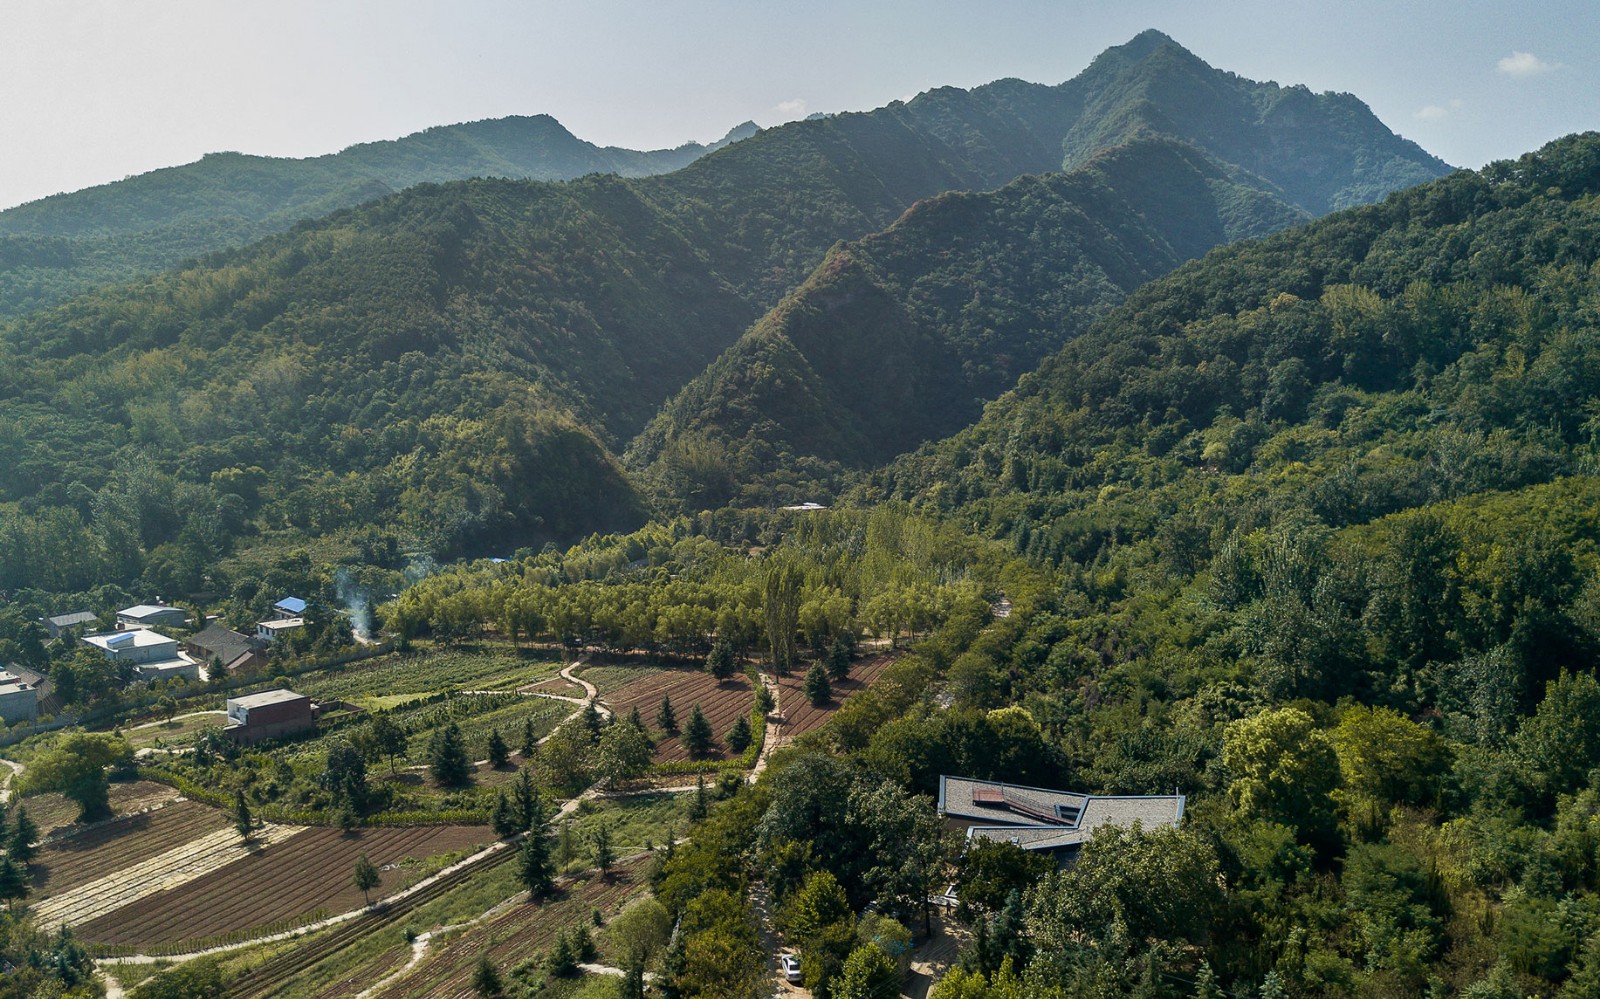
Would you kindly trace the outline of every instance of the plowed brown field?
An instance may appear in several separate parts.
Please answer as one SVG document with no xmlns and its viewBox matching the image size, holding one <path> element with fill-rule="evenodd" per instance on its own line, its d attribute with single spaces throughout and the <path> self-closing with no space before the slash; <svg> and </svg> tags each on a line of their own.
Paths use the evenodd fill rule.
<svg viewBox="0 0 1600 999">
<path fill-rule="evenodd" d="M 740 714 L 747 714 L 754 705 L 754 693 L 748 678 L 742 673 L 720 682 L 704 670 L 666 669 L 645 675 L 604 698 L 619 718 L 626 718 L 635 705 L 657 744 L 654 760 L 658 763 L 686 760 L 689 756 L 679 737 L 690 716 L 694 704 L 698 703 L 710 723 L 714 738 L 712 750 L 703 759 L 718 760 L 731 758 L 723 737 Z M 671 735 L 656 730 L 655 718 L 663 695 L 670 695 L 679 731 Z"/>
<path fill-rule="evenodd" d="M 335 828 L 311 829 L 260 850 L 179 887 L 147 897 L 76 928 L 81 938 L 92 943 L 129 946 L 144 949 L 209 939 L 322 913 L 332 914 L 360 907 L 364 899 L 353 883 L 354 865 L 363 851 L 380 870 L 381 885 L 372 892 L 373 899 L 384 898 L 414 883 L 421 875 L 420 864 L 402 862 L 482 845 L 494 837 L 485 826 L 429 826 L 412 828 L 371 829 L 348 835 Z"/>
<path fill-rule="evenodd" d="M 177 801 L 151 811 L 123 817 L 56 840 L 41 850 L 31 867 L 35 901 L 43 900 L 116 871 L 129 867 L 169 849 L 229 826 L 231 822 L 224 812 L 190 801 Z"/>
<path fill-rule="evenodd" d="M 788 737 L 797 736 L 822 726 L 849 697 L 870 685 L 899 654 L 891 653 L 854 663 L 847 680 L 832 683 L 832 699 L 820 708 L 811 704 L 804 690 L 804 672 L 797 671 L 779 679 L 779 710 L 783 719 L 783 736 Z"/>
</svg>

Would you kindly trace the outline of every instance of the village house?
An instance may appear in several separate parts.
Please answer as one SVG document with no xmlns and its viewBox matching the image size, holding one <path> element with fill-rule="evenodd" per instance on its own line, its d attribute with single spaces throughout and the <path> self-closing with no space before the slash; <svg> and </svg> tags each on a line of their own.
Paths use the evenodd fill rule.
<svg viewBox="0 0 1600 999">
<path fill-rule="evenodd" d="M 183 650 L 203 663 L 212 664 L 220 662 L 226 672 L 231 674 L 241 670 L 265 665 L 267 660 L 259 639 L 229 629 L 214 621 L 203 630 L 183 642 Z"/>
<path fill-rule="evenodd" d="M 177 640 L 144 627 L 130 630 L 82 636 L 81 641 L 99 650 L 112 662 L 131 666 L 139 680 L 152 682 L 177 678 L 196 680 L 200 678 L 200 666 L 196 660 L 179 649 Z"/>
<path fill-rule="evenodd" d="M 282 620 L 303 618 L 308 604 L 304 599 L 292 596 L 286 596 L 275 603 L 273 607 L 273 618 Z"/>
<path fill-rule="evenodd" d="M 229 722 L 223 731 L 223 735 L 241 744 L 252 744 L 267 739 L 293 735 L 315 730 L 320 707 L 308 697 L 286 689 L 277 689 L 230 699 L 225 703 Z"/>
<path fill-rule="evenodd" d="M 965 832 L 969 842 L 977 838 L 1012 843 L 1027 851 L 1049 852 L 1066 861 L 1072 858 L 1098 827 L 1109 825 L 1131 828 L 1136 824 L 1146 831 L 1179 826 L 1186 801 L 1183 795 L 1143 796 L 1100 796 L 941 775 L 938 811 L 952 826 Z"/>
<path fill-rule="evenodd" d="M 93 629 L 98 627 L 98 616 L 88 611 L 78 611 L 49 617 L 41 618 L 40 622 L 52 639 L 58 638 L 65 632 L 76 629 Z"/>
<path fill-rule="evenodd" d="M 292 618 L 279 618 L 258 622 L 256 633 L 257 640 L 267 643 L 273 642 L 291 632 L 304 627 L 304 619 L 297 617 Z"/>
<path fill-rule="evenodd" d="M 183 627 L 189 623 L 189 615 L 186 609 L 159 603 L 153 604 L 144 604 L 132 606 L 118 611 L 116 616 L 118 629 L 170 627 Z"/>
<path fill-rule="evenodd" d="M 0 669 L 0 721 L 7 725 L 11 725 L 36 720 L 38 711 L 38 688 L 9 669 Z"/>
</svg>

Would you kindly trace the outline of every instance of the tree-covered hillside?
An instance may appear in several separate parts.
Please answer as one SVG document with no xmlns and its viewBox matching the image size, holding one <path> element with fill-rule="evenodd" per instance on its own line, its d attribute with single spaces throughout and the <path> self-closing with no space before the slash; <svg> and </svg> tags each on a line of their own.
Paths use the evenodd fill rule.
<svg viewBox="0 0 1600 999">
<path fill-rule="evenodd" d="M 641 469 L 656 493 L 697 509 L 826 498 L 836 492 L 849 471 L 874 467 L 924 441 L 951 434 L 978 417 L 982 406 L 1137 286 L 1222 242 L 1273 232 L 1306 219 L 1302 211 L 1231 176 L 1190 145 L 1148 137 L 1107 152 L 1076 172 L 1023 178 L 993 193 L 954 193 L 923 201 L 884 232 L 833 249 L 811 278 L 669 402 L 630 448 L 629 464 Z"/>
<path fill-rule="evenodd" d="M 98 580 L 180 593 L 202 585 L 229 551 L 267 537 L 337 538 L 382 522 L 402 546 L 447 556 L 473 550 L 504 550 L 639 524 L 643 505 L 611 457 L 675 393 L 814 270 L 832 244 L 886 228 L 915 202 L 951 190 L 986 190 L 1061 164 L 1064 139 L 1100 77 L 1094 71 L 1054 88 L 1006 80 L 970 91 L 942 89 L 873 112 L 832 116 L 762 131 L 670 174 L 637 179 L 598 175 L 561 183 L 478 180 L 416 187 L 166 273 L 84 295 L 0 327 L 0 501 L 7 513 L 10 584 L 76 589 Z M 1226 234 L 1224 217 L 1248 231 L 1254 198 L 1211 177 L 1205 197 L 1239 199 L 1195 221 L 1178 211 L 1174 224 Z M 967 354 L 986 393 L 1024 366 L 980 357 L 985 336 L 972 329 Z M 1174 259 L 1203 247 L 1189 230 L 1138 236 L 1185 247 Z M 960 200 L 925 214 L 961 222 Z M 1041 196 L 1018 209 L 1047 211 L 1056 200 Z M 1118 264 L 1118 280 L 1130 285 L 1139 274 Z M 128 503 L 141 509 L 135 532 L 127 524 Z M 1176 211 L 1157 198 L 1149 212 Z"/>
<path fill-rule="evenodd" d="M 158 170 L 81 191 L 55 195 L 0 212 L 0 319 L 45 307 L 92 288 L 175 266 L 186 259 L 244 244 L 293 225 L 421 183 L 488 177 L 542 180 L 570 179 L 596 172 L 635 177 L 670 172 L 758 130 L 748 121 L 709 146 L 691 142 L 675 149 L 643 152 L 595 145 L 575 137 L 548 114 L 439 126 L 399 139 L 355 145 L 335 154 L 299 159 L 217 152 L 191 164 Z"/>
</svg>

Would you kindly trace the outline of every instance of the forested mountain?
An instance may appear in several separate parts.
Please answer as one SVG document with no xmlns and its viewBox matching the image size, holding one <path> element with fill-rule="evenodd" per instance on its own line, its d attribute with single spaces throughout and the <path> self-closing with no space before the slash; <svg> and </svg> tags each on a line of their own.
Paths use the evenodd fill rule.
<svg viewBox="0 0 1600 999">
<path fill-rule="evenodd" d="M 658 494 L 680 498 L 692 509 L 821 498 L 836 492 L 847 470 L 875 467 L 924 441 L 951 434 L 977 418 L 982 406 L 1134 288 L 1225 241 L 1273 232 L 1306 219 L 1305 212 L 1228 175 L 1191 145 L 1145 137 L 1107 152 L 1076 172 L 1020 179 L 993 193 L 950 193 L 919 203 L 886 231 L 835 248 L 808 280 L 667 404 L 631 447 L 628 464 L 641 469 Z"/>
<path fill-rule="evenodd" d="M 98 285 L 128 280 L 139 273 L 165 269 L 189 258 L 243 244 L 307 220 L 418 184 L 482 177 L 545 180 L 570 179 L 596 172 L 636 177 L 675 171 L 705 154 L 758 131 L 754 123 L 741 124 L 711 146 L 692 142 L 670 150 L 640 151 L 594 145 L 575 136 L 548 114 L 439 126 L 399 139 L 355 145 L 335 154 L 299 159 L 228 153 L 210 154 L 191 164 L 152 171 L 112 183 L 45 198 L 0 212 L 0 318 L 53 304 Z"/>
<path fill-rule="evenodd" d="M 1024 174 L 1057 170 L 1089 96 L 1176 46 L 1144 35 L 1112 69 L 1094 68 L 1057 88 L 1006 80 L 970 91 L 945 88 L 873 112 L 837 115 L 762 131 L 669 174 L 636 180 L 600 175 L 559 183 L 482 180 L 418 186 L 175 271 L 90 294 L 0 328 L 0 503 L 19 504 L 5 522 L 9 584 L 75 589 L 95 581 L 144 582 L 162 592 L 192 591 L 239 539 L 260 533 L 332 539 L 382 523 L 401 545 L 447 555 L 563 539 L 639 523 L 644 506 L 611 457 L 683 386 L 815 269 L 831 245 L 886 228 L 915 202 L 947 191 L 996 189 Z M 1145 178 L 1141 212 L 1170 218 L 1182 231 L 1136 235 L 1168 244 L 1141 264 L 1104 265 L 1125 285 L 1218 238 L 1288 216 L 1236 185 L 1262 182 L 1168 148 L 1185 184 L 1206 189 L 1199 216 L 1173 206 L 1160 178 Z M 1023 365 L 979 357 L 986 335 L 956 353 L 976 360 L 960 406 L 1001 385 Z M 994 202 L 1042 212 L 1063 204 L 1051 181 L 1025 184 Z M 959 226 L 969 203 L 957 198 L 921 213 L 937 225 Z M 996 296 L 1031 293 L 1005 290 L 1008 275 L 983 279 Z M 1049 342 L 1022 333 L 1018 358 Z M 949 247 L 907 245 L 893 254 L 944 253 Z M 1126 206 L 1108 224 L 1135 225 Z"/>
</svg>

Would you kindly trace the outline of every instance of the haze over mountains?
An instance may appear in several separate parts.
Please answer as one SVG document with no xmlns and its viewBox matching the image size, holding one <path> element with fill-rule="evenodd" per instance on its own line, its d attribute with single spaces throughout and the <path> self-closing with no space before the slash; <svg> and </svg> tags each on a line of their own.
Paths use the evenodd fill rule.
<svg viewBox="0 0 1600 999">
<path fill-rule="evenodd" d="M 138 575 L 158 561 L 178 592 L 224 553 L 265 536 L 341 537 L 375 524 L 440 555 L 556 540 L 637 524 L 654 501 L 692 509 L 727 496 L 758 504 L 840 486 L 853 474 L 969 422 L 981 406 L 1141 283 L 1226 240 L 1259 234 L 1444 173 L 1447 166 L 1391 133 L 1356 98 L 1255 83 L 1209 68 L 1165 36 L 1148 31 L 1058 87 L 1004 80 L 968 91 L 945 87 L 872 112 L 836 115 L 766 130 L 658 177 L 591 176 L 560 183 L 482 179 L 413 188 L 175 270 L 14 320 L 0 335 L 0 502 L 28 504 L 17 543 L 61 549 L 58 584 Z M 139 537 L 106 541 L 105 522 L 117 504 L 150 505 Z M 135 197 L 126 212 L 134 228 L 160 213 Z M 616 457 L 648 426 L 629 458 L 640 479 L 623 472 Z M 115 184 L 98 192 L 106 216 L 119 216 Z M 204 509 L 216 530 L 185 530 Z"/>
<path fill-rule="evenodd" d="M 710 146 L 691 142 L 670 150 L 639 151 L 594 145 L 575 136 L 547 114 L 439 126 L 395 140 L 359 144 L 332 154 L 302 160 L 227 152 L 211 154 L 194 163 L 148 172 L 122 181 L 48 197 L 0 212 L 0 318 L 52 304 L 96 285 L 127 280 L 140 273 L 172 267 L 187 258 L 236 246 L 342 208 L 370 201 L 420 183 L 487 177 L 557 181 L 600 172 L 632 177 L 671 172 L 716 149 L 757 132 L 755 124 L 747 121 Z"/>
</svg>

